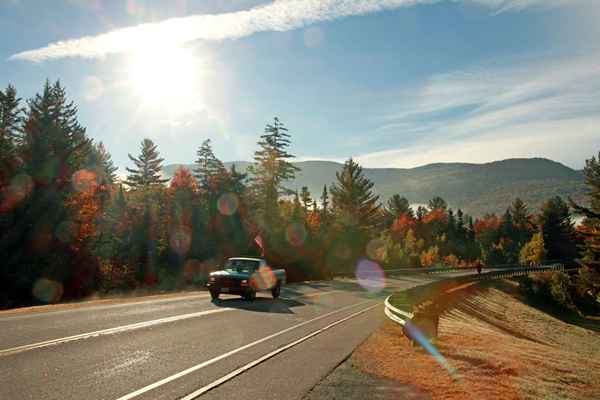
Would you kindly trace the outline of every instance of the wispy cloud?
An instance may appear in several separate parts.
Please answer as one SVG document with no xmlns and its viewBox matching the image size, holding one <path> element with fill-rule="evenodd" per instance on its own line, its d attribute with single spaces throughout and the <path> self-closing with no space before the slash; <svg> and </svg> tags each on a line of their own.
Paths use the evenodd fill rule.
<svg viewBox="0 0 600 400">
<path fill-rule="evenodd" d="M 367 165 L 412 166 L 435 161 L 490 161 L 512 156 L 532 156 L 542 154 L 576 166 L 582 166 L 581 154 L 593 155 L 600 143 L 600 52 L 555 60 L 545 57 L 518 62 L 502 67 L 485 66 L 432 77 L 419 88 L 408 103 L 383 116 L 376 132 L 387 137 L 401 137 L 410 145 L 393 150 L 360 155 L 359 159 Z M 567 142 L 571 150 L 577 148 L 577 153 L 565 148 Z"/>
<path fill-rule="evenodd" d="M 264 31 L 287 31 L 303 27 L 314 23 L 352 16 L 358 16 L 411 6 L 442 2 L 451 0 L 281 0 L 248 10 L 212 15 L 207 14 L 190 16 L 114 30 L 103 34 L 56 42 L 41 48 L 16 53 L 10 58 L 39 62 L 43 60 L 70 57 L 96 58 L 112 54 L 137 50 L 141 47 L 164 45 L 179 45 L 198 40 L 217 41 L 228 39 L 236 39 Z M 487 6 L 494 12 L 518 10 L 528 7 L 550 7 L 571 4 L 579 0 L 461 0 L 466 3 L 475 3 Z"/>
</svg>

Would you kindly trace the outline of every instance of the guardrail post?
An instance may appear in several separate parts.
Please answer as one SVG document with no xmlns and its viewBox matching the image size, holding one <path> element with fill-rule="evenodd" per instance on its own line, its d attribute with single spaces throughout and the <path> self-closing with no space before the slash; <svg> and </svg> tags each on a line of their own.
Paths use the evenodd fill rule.
<svg viewBox="0 0 600 400">
<path fill-rule="evenodd" d="M 417 328 L 424 337 L 431 341 L 437 339 L 439 326 L 439 311 L 434 302 L 428 301 L 419 307 L 415 312 L 412 321 L 413 326 Z"/>
</svg>

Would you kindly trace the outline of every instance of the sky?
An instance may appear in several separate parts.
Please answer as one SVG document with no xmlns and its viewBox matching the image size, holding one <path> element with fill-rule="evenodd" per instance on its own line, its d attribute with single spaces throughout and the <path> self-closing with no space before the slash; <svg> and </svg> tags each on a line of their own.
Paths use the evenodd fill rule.
<svg viewBox="0 0 600 400">
<path fill-rule="evenodd" d="M 224 161 L 251 160 L 264 126 L 276 116 L 286 124 L 292 136 L 291 152 L 300 160 L 315 159 L 341 161 L 353 156 L 365 167 L 410 167 L 439 162 L 485 162 L 516 157 L 546 157 L 578 169 L 600 150 L 600 0 L 236 0 L 4 0 L 0 2 L 0 87 L 13 84 L 25 100 L 41 90 L 46 79 L 60 80 L 79 109 L 80 120 L 94 140 L 103 142 L 120 168 L 130 165 L 127 153 L 138 154 L 141 140 L 147 136 L 157 143 L 165 163 L 192 163 L 201 141 L 211 138 L 216 155 Z"/>
</svg>

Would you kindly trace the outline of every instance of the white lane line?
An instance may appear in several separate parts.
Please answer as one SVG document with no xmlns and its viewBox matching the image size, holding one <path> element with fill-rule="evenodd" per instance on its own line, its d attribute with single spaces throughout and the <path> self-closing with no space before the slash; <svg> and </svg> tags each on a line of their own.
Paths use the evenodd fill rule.
<svg viewBox="0 0 600 400">
<path fill-rule="evenodd" d="M 201 396 L 205 393 L 217 387 L 239 375 L 273 357 L 303 342 L 332 328 L 337 325 L 364 313 L 380 305 L 379 304 L 375 304 L 334 322 L 320 329 L 314 331 L 307 335 L 273 351 L 239 368 L 203 387 L 189 394 L 180 400 L 192 400 Z"/>
<path fill-rule="evenodd" d="M 59 338 L 11 348 L 4 349 L 0 350 L 0 357 L 6 355 L 46 347 L 52 345 L 61 344 L 67 342 L 105 335 L 118 333 L 176 321 L 199 317 L 205 315 L 221 312 L 236 310 L 233 308 L 219 308 L 221 309 L 211 310 L 189 314 L 185 314 L 126 325 L 90 332 Z M 293 298 L 281 298 L 284 300 L 290 300 L 323 295 L 327 295 L 341 291 L 335 289 L 334 291 L 315 293 L 303 295 Z M 138 304 L 137 302 L 130 305 Z"/>
<path fill-rule="evenodd" d="M 86 302 L 57 304 L 56 306 L 35 306 L 30 310 L 19 312 L 17 308 L 14 311 L 18 313 L 10 314 L 13 310 L 8 310 L 0 314 L 0 322 L 3 322 L 18 319 L 24 319 L 47 316 L 54 317 L 58 314 L 85 312 L 103 310 L 151 304 L 158 304 L 182 301 L 210 298 L 210 294 L 198 294 L 191 295 L 172 297 L 161 299 L 162 298 L 136 301 L 135 299 L 129 302 L 114 304 L 86 304 Z M 45 307 L 55 307 L 58 309 L 42 309 Z"/>
<path fill-rule="evenodd" d="M 144 387 L 119 398 L 116 400 L 130 400 L 152 390 L 210 365 L 233 355 L 247 349 L 269 340 L 316 321 L 323 319 L 332 315 L 346 310 L 355 307 L 371 302 L 371 300 L 367 300 L 367 301 L 356 303 L 333 311 L 315 318 L 308 320 L 272 334 L 218 356 L 189 368 Z"/>
<path fill-rule="evenodd" d="M 220 308 L 222 309 L 217 309 L 168 317 L 121 326 L 64 337 L 45 341 L 16 347 L 0 350 L 0 356 L 49 346 L 88 338 L 124 332 L 166 323 L 195 318 L 207 315 L 229 311 L 233 311 L 233 308 Z"/>
</svg>

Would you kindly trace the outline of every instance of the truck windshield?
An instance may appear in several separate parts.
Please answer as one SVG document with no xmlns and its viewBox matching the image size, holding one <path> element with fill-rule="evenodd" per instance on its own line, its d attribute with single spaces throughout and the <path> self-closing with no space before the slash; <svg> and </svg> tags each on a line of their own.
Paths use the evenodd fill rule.
<svg viewBox="0 0 600 400">
<path fill-rule="evenodd" d="M 248 272 L 256 270 L 259 266 L 259 262 L 254 260 L 234 259 L 229 259 L 225 265 L 226 269 L 229 269 L 244 272 Z"/>
</svg>

